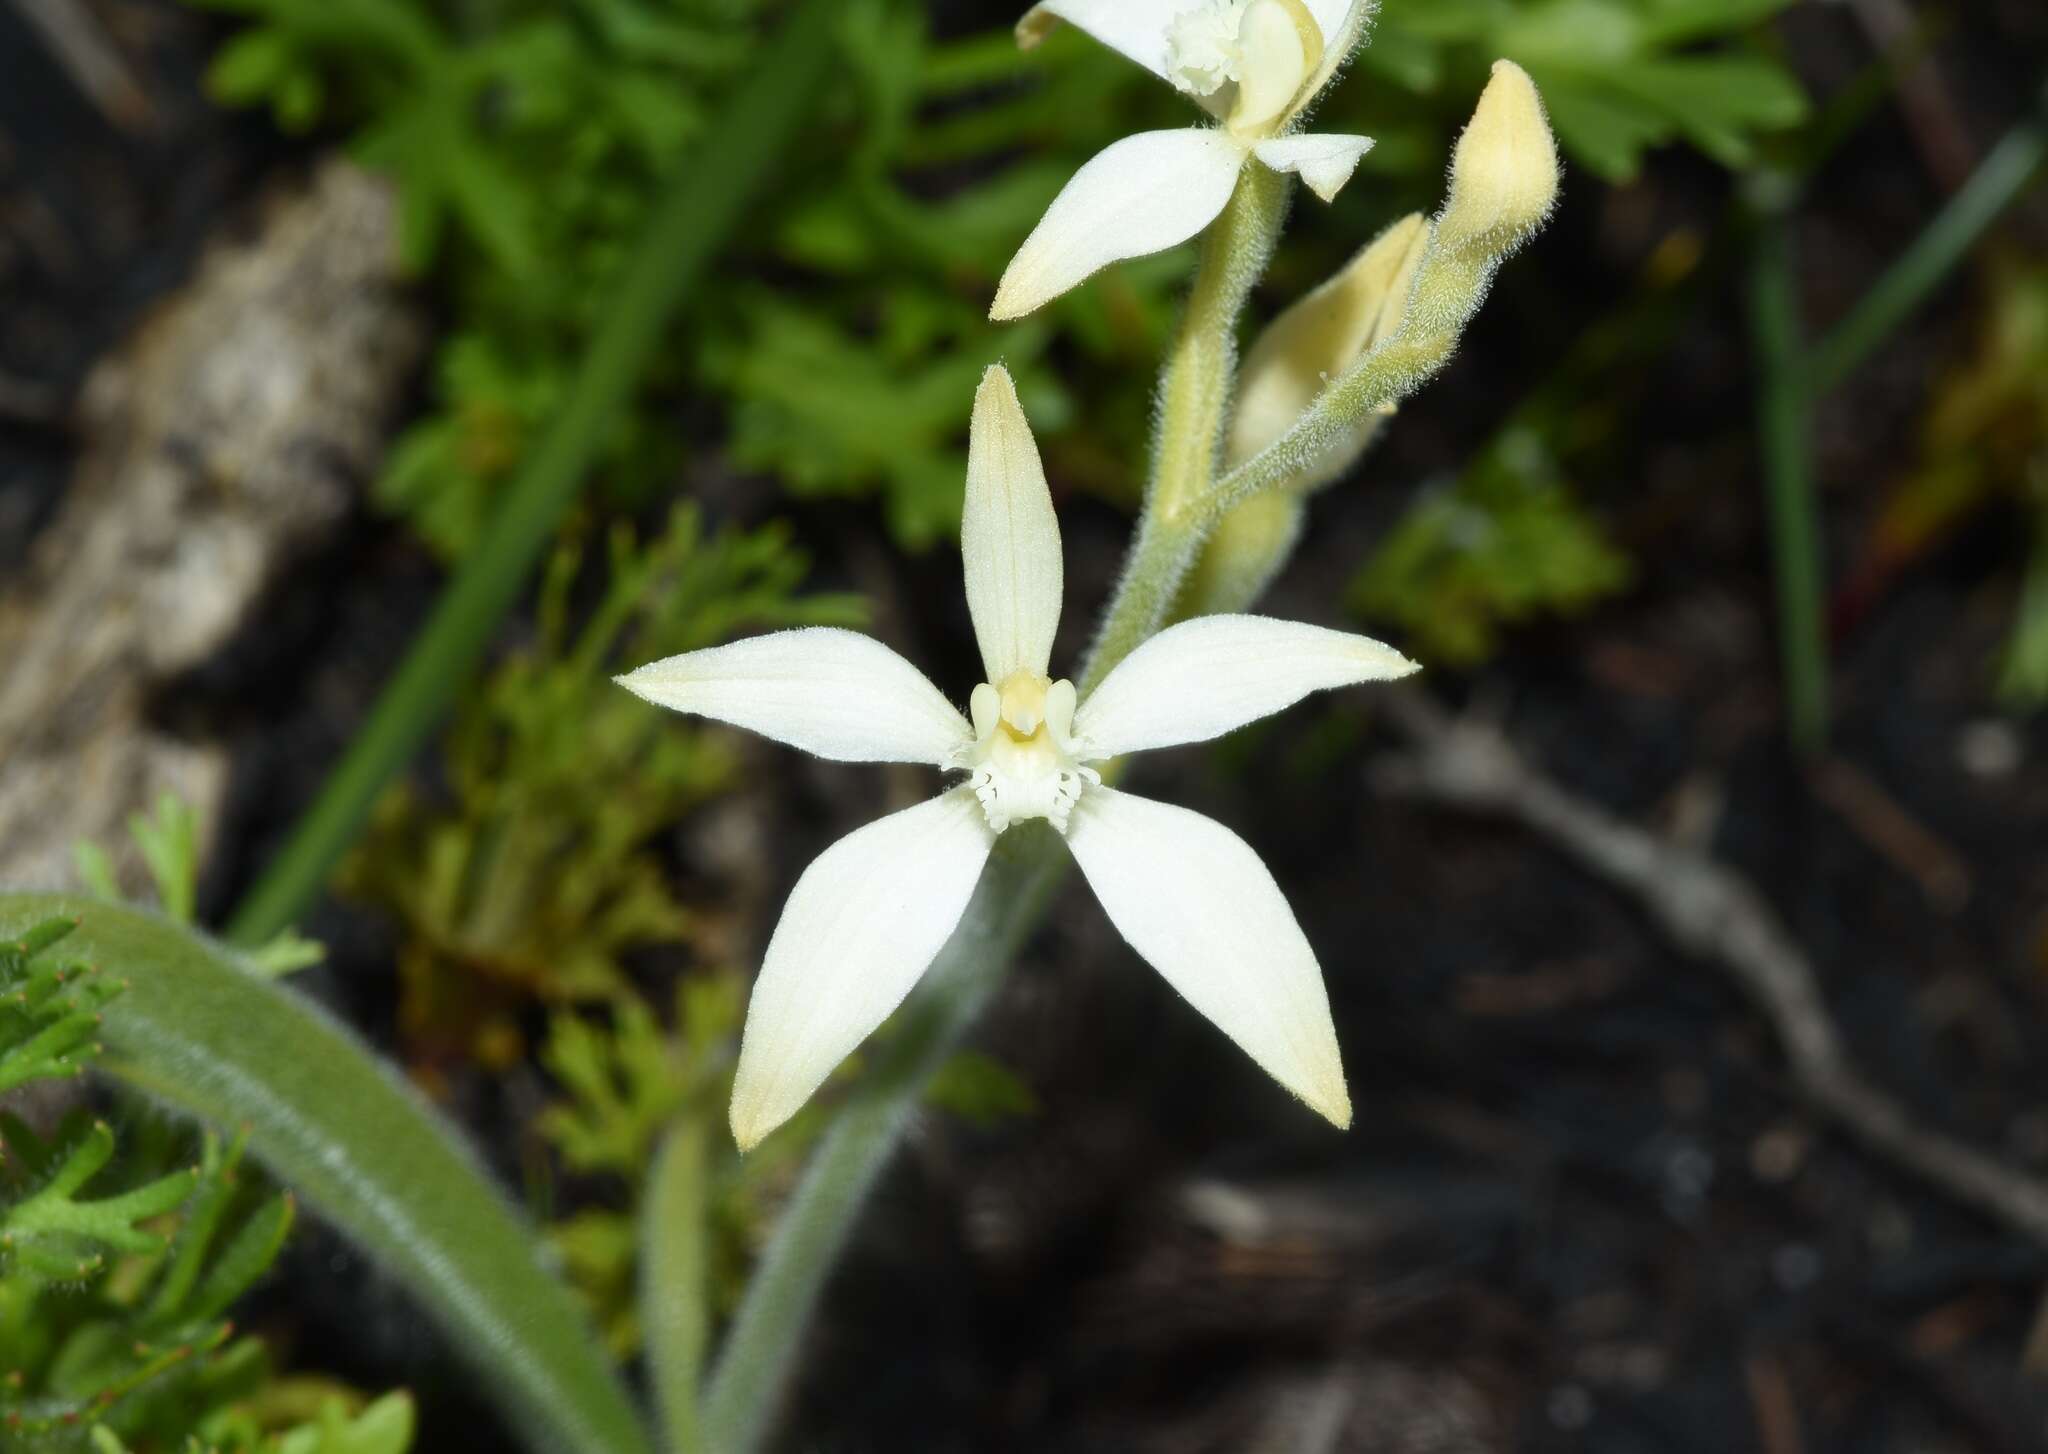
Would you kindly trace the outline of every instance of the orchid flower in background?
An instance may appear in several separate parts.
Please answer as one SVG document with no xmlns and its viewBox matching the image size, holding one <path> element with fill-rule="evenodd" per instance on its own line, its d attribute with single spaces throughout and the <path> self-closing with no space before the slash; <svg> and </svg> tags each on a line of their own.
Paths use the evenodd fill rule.
<svg viewBox="0 0 2048 1454">
<path fill-rule="evenodd" d="M 1300 117 L 1363 37 L 1373 0 L 1046 0 L 1028 12 L 1017 28 L 1020 45 L 1035 46 L 1060 20 L 1068 21 L 1184 92 L 1218 120 L 1221 126 L 1144 132 L 1119 140 L 1085 164 L 1053 203 L 1004 272 L 990 316 L 1002 322 L 1029 314 L 1111 263 L 1163 251 L 1197 235 L 1224 210 L 1248 161 L 1298 175 L 1325 201 L 1333 200 L 1373 142 L 1364 136 L 1295 132 Z"/>
<path fill-rule="evenodd" d="M 1044 818 L 1062 835 L 1111 920 L 1133 948 L 1275 1079 L 1340 1128 L 1350 1123 L 1349 1100 L 1318 961 L 1267 868 L 1238 835 L 1200 814 L 1109 788 L 1093 766 L 1130 752 L 1209 740 L 1278 711 L 1318 690 L 1405 676 L 1417 667 L 1391 648 L 1359 635 L 1249 615 L 1199 617 L 1159 632 L 1118 664 L 1084 702 L 1071 682 L 1047 674 L 1063 589 L 1062 543 L 1036 445 L 1005 369 L 987 371 L 973 406 L 962 537 L 966 593 L 985 672 L 965 717 L 915 667 L 874 639 L 835 627 L 788 630 L 656 661 L 618 679 L 651 703 L 738 725 L 831 760 L 922 763 L 967 774 L 960 785 L 857 830 L 826 850 L 800 877 L 772 934 L 749 1006 L 730 1111 L 734 1139 L 747 1149 L 791 1116 L 834 1069 L 907 995 L 959 922 L 999 834 L 1022 822 Z"/>
</svg>

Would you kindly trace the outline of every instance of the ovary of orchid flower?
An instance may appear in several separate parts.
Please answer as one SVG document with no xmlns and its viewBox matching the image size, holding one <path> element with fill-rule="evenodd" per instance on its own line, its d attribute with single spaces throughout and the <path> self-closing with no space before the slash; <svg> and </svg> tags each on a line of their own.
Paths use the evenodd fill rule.
<svg viewBox="0 0 2048 1454">
<path fill-rule="evenodd" d="M 965 777 L 938 796 L 858 829 L 825 851 L 800 877 L 772 934 L 748 1009 L 730 1113 L 734 1139 L 747 1149 L 789 1118 L 847 1055 L 901 1002 L 954 931 L 999 834 L 1039 818 L 1061 835 L 1118 931 L 1174 988 L 1286 1088 L 1341 1128 L 1351 1108 L 1319 965 L 1270 872 L 1244 840 L 1206 816 L 1107 787 L 1093 765 L 1133 752 L 1207 740 L 1281 710 L 1315 691 L 1405 675 L 1417 668 L 1393 649 L 1359 635 L 1256 616 L 1208 616 L 1167 628 L 1131 652 L 1085 700 L 1048 670 L 1063 588 L 1062 542 L 1034 440 L 1006 370 L 987 371 L 973 406 L 962 536 L 966 594 L 984 669 L 965 716 L 906 660 L 874 639 L 834 627 L 787 630 L 657 661 L 618 679 L 651 703 L 734 724 L 831 760 L 924 763 Z"/>
<path fill-rule="evenodd" d="M 1111 263 L 1161 251 L 1194 237 L 1222 212 L 1248 162 L 1298 174 L 1326 202 L 1335 197 L 1373 142 L 1361 136 L 1296 132 L 1299 118 L 1362 37 L 1372 9 L 1371 0 L 1045 0 L 1018 23 L 1019 43 L 1033 46 L 1059 21 L 1067 21 L 1172 84 L 1217 119 L 1219 126 L 1139 133 L 1116 142 L 1082 166 L 1008 265 L 990 315 L 1008 321 L 1028 314 Z"/>
</svg>

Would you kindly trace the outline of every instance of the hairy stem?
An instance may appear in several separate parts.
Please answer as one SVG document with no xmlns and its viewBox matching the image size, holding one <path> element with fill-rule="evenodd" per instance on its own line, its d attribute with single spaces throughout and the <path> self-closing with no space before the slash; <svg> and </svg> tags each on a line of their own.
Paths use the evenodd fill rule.
<svg viewBox="0 0 2048 1454">
<path fill-rule="evenodd" d="M 1267 264 L 1285 218 L 1290 180 L 1261 165 L 1247 164 L 1227 208 L 1204 237 L 1200 263 L 1180 332 L 1162 373 L 1152 475 L 1136 537 L 1114 597 L 1078 681 L 1083 696 L 1163 622 L 1201 542 L 1190 524 L 1212 488 L 1235 373 L 1237 324 L 1251 290 Z"/>
<path fill-rule="evenodd" d="M 1264 492 L 1284 486 L 1343 441 L 1360 421 L 1414 393 L 1451 359 L 1464 328 L 1484 300 L 1502 258 L 1478 248 L 1434 244 L 1417 272 L 1414 295 L 1400 328 L 1321 393 L 1298 421 L 1278 440 L 1219 479 L 1203 502 L 1196 528 L 1204 533 L 1229 510 Z"/>
<path fill-rule="evenodd" d="M 1419 269 L 1403 326 L 1322 393 L 1285 436 L 1219 478 L 1213 475 L 1214 435 L 1195 473 L 1164 475 L 1155 488 L 1111 609 L 1079 685 L 1084 696 L 1125 656 L 1165 622 L 1202 547 L 1223 517 L 1244 502 L 1289 484 L 1354 433 L 1360 422 L 1414 392 L 1450 360 L 1464 328 L 1484 300 L 1502 256 L 1477 246 L 1433 245 Z M 1178 356 L 1210 361 L 1221 370 L 1219 386 L 1227 396 L 1229 357 L 1192 351 L 1185 343 Z M 1223 396 L 1219 394 L 1211 424 L 1219 433 L 1223 422 Z M 1169 370 L 1168 402 L 1176 399 Z"/>
</svg>

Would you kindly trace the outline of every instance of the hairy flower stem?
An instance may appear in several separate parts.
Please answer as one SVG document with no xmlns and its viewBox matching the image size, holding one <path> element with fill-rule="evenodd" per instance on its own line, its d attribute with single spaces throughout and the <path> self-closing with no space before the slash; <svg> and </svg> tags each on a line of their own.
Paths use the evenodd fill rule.
<svg viewBox="0 0 2048 1454">
<path fill-rule="evenodd" d="M 750 1281 L 704 1400 L 706 1446 L 723 1454 L 745 1454 L 759 1447 L 822 1288 L 929 1080 L 990 997 L 1014 955 L 1041 918 L 1072 859 L 1045 824 L 1033 824 L 1005 833 L 956 931 L 894 1023 L 893 1033 L 873 1050 L 870 1067 L 809 1162 Z"/>
<path fill-rule="evenodd" d="M 1415 281 L 1415 291 L 1401 327 L 1319 395 L 1293 427 L 1270 446 L 1221 477 L 1203 499 L 1200 516 L 1192 524 L 1202 535 L 1230 510 L 1263 492 L 1284 486 L 1342 440 L 1367 414 L 1386 409 L 1416 391 L 1448 362 L 1467 323 L 1480 307 L 1503 257 L 1480 247 L 1436 244 L 1425 257 Z"/>
<path fill-rule="evenodd" d="M 1204 236 L 1199 267 L 1177 341 L 1163 371 L 1152 474 L 1138 531 L 1117 589 L 1078 683 L 1083 697 L 1123 658 L 1161 627 L 1202 542 L 1206 499 L 1212 490 L 1236 365 L 1237 323 L 1253 286 L 1265 269 L 1285 218 L 1290 191 L 1289 179 L 1262 166 L 1246 166 L 1226 209 Z"/>
</svg>

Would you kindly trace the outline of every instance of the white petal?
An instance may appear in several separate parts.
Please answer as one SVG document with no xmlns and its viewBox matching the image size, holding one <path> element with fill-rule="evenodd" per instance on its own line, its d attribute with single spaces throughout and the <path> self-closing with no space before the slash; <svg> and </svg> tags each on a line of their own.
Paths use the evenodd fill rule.
<svg viewBox="0 0 2048 1454">
<path fill-rule="evenodd" d="M 831 760 L 949 764 L 957 751 L 974 740 L 970 724 L 920 672 L 882 642 L 839 628 L 813 627 L 773 633 L 655 661 L 615 680 L 654 704 L 730 723 Z"/>
<path fill-rule="evenodd" d="M 1007 267 L 989 316 L 1002 322 L 1027 315 L 1113 262 L 1159 252 L 1192 238 L 1216 218 L 1228 201 L 1246 154 L 1226 133 L 1204 128 L 1139 133 L 1114 143 L 1083 166 L 1056 199 Z"/>
<path fill-rule="evenodd" d="M 1302 0 L 1322 31 L 1325 45 L 1320 67 L 1303 90 L 1304 104 L 1315 97 L 1329 84 L 1338 68 L 1343 65 L 1362 43 L 1376 7 L 1376 0 Z"/>
<path fill-rule="evenodd" d="M 1251 615 L 1215 615 L 1196 618 L 1171 627 L 1147 640 L 1115 667 L 1077 711 L 1074 728 L 1080 751 L 1090 760 L 1214 738 L 1283 709 L 1318 690 L 1401 677 L 1419 669 L 1416 663 L 1371 638 L 1305 624 Z"/>
<path fill-rule="evenodd" d="M 741 1149 L 748 1149 L 794 1114 L 847 1054 L 896 1008 L 944 945 L 969 901 L 995 838 L 970 790 L 960 788 L 862 827 L 828 848 L 799 878 L 771 938 L 750 1000 L 730 1111 L 731 1129 Z"/>
<path fill-rule="evenodd" d="M 1256 143 L 1254 150 L 1261 162 L 1276 171 L 1297 172 L 1312 191 L 1325 202 L 1333 201 L 1355 170 L 1360 160 L 1374 145 L 1373 138 L 1341 134 L 1310 133 L 1270 139 Z"/>
<path fill-rule="evenodd" d="M 1190 8 L 1194 0 L 1048 0 L 1033 7 L 1016 26 L 1020 45 L 1028 48 L 1040 42 L 1058 19 L 1067 21 L 1163 79 L 1167 79 L 1167 37 L 1173 21 L 1181 11 Z"/>
<path fill-rule="evenodd" d="M 1370 11 L 1372 7 L 1369 0 L 1362 3 L 1358 0 L 1301 0 L 1304 6 L 1315 20 L 1320 28 L 1326 46 L 1341 39 L 1352 10 Z"/>
<path fill-rule="evenodd" d="M 1322 37 L 1319 25 L 1300 0 L 1254 0 L 1241 17 L 1238 34 L 1242 55 L 1237 93 L 1228 119 L 1231 128 L 1243 135 L 1254 134 L 1292 113 L 1310 75 L 1319 67 L 1322 55 Z"/>
<path fill-rule="evenodd" d="M 1211 1020 L 1273 1077 L 1341 1129 L 1352 1114 L 1320 968 L 1289 906 L 1262 861 L 1242 839 L 1211 819 L 1181 808 L 1096 786 L 1083 793 L 1072 817 L 1066 840 L 1112 921 L 1127 941 L 1197 1010 Z"/>
<path fill-rule="evenodd" d="M 988 368 L 977 392 L 972 416 L 962 532 L 962 549 L 967 598 L 985 668 L 986 682 L 1000 686 L 1019 670 L 1045 677 L 1060 613 L 1063 585 L 1062 544 L 1039 453 L 1008 372 L 999 365 Z"/>
</svg>

